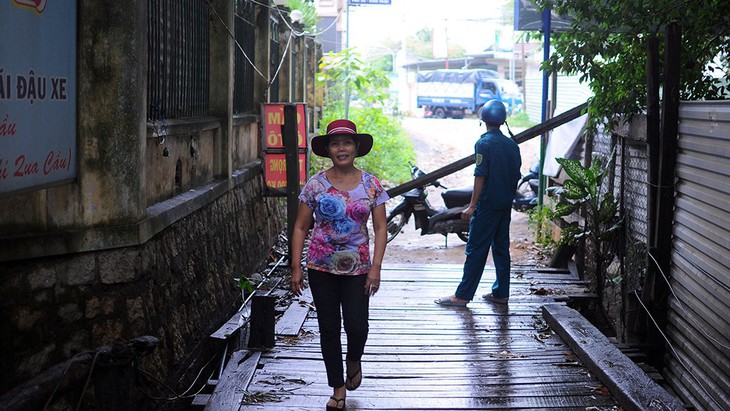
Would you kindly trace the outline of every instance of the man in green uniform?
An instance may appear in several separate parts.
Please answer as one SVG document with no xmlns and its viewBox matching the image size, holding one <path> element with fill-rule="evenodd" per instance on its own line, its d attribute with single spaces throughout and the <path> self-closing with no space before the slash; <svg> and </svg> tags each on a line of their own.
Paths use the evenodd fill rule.
<svg viewBox="0 0 730 411">
<path fill-rule="evenodd" d="M 480 115 L 487 128 L 487 132 L 481 135 L 475 146 L 476 164 L 474 175 L 474 188 L 469 207 L 462 212 L 462 218 L 470 220 L 469 240 L 466 246 L 466 260 L 464 266 L 463 277 L 454 295 L 436 300 L 437 304 L 445 306 L 464 306 L 474 298 L 491 247 L 497 276 L 492 288 L 492 292 L 482 296 L 488 302 L 504 304 L 508 303 L 510 280 L 509 226 L 511 219 L 511 208 L 520 176 L 521 157 L 518 145 L 500 131 L 500 126 L 506 121 L 506 111 L 504 105 L 496 100 L 490 100 L 481 108 Z"/>
</svg>

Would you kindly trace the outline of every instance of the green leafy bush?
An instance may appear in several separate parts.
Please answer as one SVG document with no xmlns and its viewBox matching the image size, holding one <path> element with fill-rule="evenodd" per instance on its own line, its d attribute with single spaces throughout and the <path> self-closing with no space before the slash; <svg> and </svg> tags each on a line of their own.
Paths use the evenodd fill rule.
<svg viewBox="0 0 730 411">
<path fill-rule="evenodd" d="M 533 126 L 537 124 L 533 122 L 529 119 L 527 112 L 523 111 L 522 112 L 516 113 L 507 118 L 507 122 L 510 127 L 524 127 L 528 128 Z"/>
<path fill-rule="evenodd" d="M 384 114 L 388 107 L 388 96 L 389 78 L 384 71 L 374 68 L 363 62 L 359 55 L 351 50 L 345 50 L 339 53 L 331 53 L 324 57 L 320 66 L 321 72 L 318 79 L 318 85 L 326 90 L 321 126 L 323 130 L 330 121 L 347 117 L 357 125 L 359 132 L 372 134 L 374 142 L 373 148 L 369 155 L 356 159 L 356 166 L 375 175 L 386 184 L 395 185 L 410 180 L 409 168 L 403 166 L 415 159 L 415 150 L 411 141 L 401 126 L 399 118 Z M 313 156 L 310 165 L 310 173 L 315 173 L 331 166 L 331 160 Z M 348 107 L 346 112 L 345 101 L 348 95 L 350 100 L 357 103 Z"/>
<path fill-rule="evenodd" d="M 621 225 L 621 220 L 618 214 L 618 204 L 612 193 L 603 185 L 608 174 L 610 161 L 605 161 L 601 156 L 594 156 L 590 167 L 583 167 L 579 161 L 575 159 L 558 158 L 557 162 L 561 165 L 569 177 L 564 183 L 562 189 L 557 192 L 559 199 L 554 211 L 554 219 L 568 216 L 582 208 L 585 208 L 585 220 L 583 228 L 573 221 L 563 230 L 560 242 L 564 244 L 572 244 L 578 240 L 589 237 L 595 246 L 598 272 L 608 262 L 608 253 L 603 246 L 614 237 Z M 613 152 L 608 158 L 613 159 Z"/>
<path fill-rule="evenodd" d="M 546 206 L 542 206 L 533 208 L 527 211 L 528 217 L 528 229 L 535 237 L 535 242 L 545 247 L 551 248 L 555 246 L 555 243 L 553 239 L 553 231 L 551 221 L 553 214 L 552 210 Z"/>
</svg>

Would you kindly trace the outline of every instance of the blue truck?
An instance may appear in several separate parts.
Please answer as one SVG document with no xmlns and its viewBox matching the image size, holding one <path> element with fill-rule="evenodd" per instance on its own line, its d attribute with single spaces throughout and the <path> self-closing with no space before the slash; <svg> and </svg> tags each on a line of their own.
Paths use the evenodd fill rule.
<svg viewBox="0 0 730 411">
<path fill-rule="evenodd" d="M 462 118 L 468 113 L 477 113 L 481 106 L 488 101 L 494 99 L 500 100 L 505 106 L 509 114 L 522 111 L 523 101 L 519 88 L 513 81 L 500 78 L 496 71 L 485 69 L 441 69 L 417 74 L 417 108 L 424 108 L 424 117 L 447 118 L 445 117 Z"/>
</svg>

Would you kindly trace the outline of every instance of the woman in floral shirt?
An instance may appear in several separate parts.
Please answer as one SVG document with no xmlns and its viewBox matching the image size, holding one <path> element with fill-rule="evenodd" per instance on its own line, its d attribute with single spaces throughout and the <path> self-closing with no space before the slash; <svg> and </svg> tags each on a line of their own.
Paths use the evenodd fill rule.
<svg viewBox="0 0 730 411">
<path fill-rule="evenodd" d="M 293 232 L 291 288 L 296 295 L 300 295 L 304 286 L 301 263 L 304 240 L 313 224 L 307 256 L 308 278 L 317 311 L 321 347 L 329 384 L 335 390 L 327 403 L 327 410 L 339 410 L 345 408 L 346 391 L 358 388 L 362 380 L 361 360 L 368 333 L 368 318 L 369 298 L 376 293 L 380 285 L 380 272 L 386 244 L 386 217 L 384 204 L 389 198 L 376 177 L 355 167 L 354 158 L 366 155 L 372 147 L 373 139 L 369 134 L 358 134 L 354 123 L 348 120 L 335 120 L 328 125 L 326 135 L 316 136 L 312 141 L 312 153 L 332 160 L 332 167 L 315 175 L 307 182 L 300 195 L 300 204 Z M 373 255 L 371 262 L 367 223 L 371 212 L 375 237 Z M 347 354 L 344 368 L 342 363 L 341 325 L 343 321 L 347 339 Z"/>
</svg>

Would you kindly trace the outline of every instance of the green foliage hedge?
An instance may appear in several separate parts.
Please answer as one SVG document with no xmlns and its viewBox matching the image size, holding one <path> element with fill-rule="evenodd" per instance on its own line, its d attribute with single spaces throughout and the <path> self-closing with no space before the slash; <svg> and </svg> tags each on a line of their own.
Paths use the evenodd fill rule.
<svg viewBox="0 0 730 411">
<path fill-rule="evenodd" d="M 338 53 L 331 53 L 323 57 L 318 78 L 318 87 L 325 89 L 324 108 L 319 128 L 324 131 L 330 122 L 337 119 L 347 118 L 355 123 L 359 132 L 373 135 L 374 144 L 372 151 L 366 156 L 356 159 L 356 166 L 378 177 L 385 186 L 391 187 L 410 180 L 410 170 L 408 163 L 415 159 L 415 151 L 412 142 L 403 129 L 398 117 L 385 114 L 389 109 L 388 89 L 390 81 L 386 73 L 364 62 L 358 54 L 349 49 Z M 310 175 L 330 167 L 331 163 L 330 159 L 313 156 L 310 163 Z M 349 98 L 355 104 L 350 104 L 346 111 L 345 102 Z"/>
<path fill-rule="evenodd" d="M 356 160 L 356 166 L 378 177 L 386 186 L 395 186 L 411 179 L 408 162 L 415 160 L 415 150 L 410 139 L 401 126 L 399 118 L 386 115 L 380 109 L 369 107 L 371 108 L 350 108 L 348 118 L 357 125 L 358 132 L 372 134 L 374 142 L 372 151 L 367 155 Z M 310 173 L 315 173 L 331 166 L 331 161 L 326 158 L 313 156 L 310 163 Z M 323 132 L 329 122 L 344 117 L 338 110 L 325 110 L 321 124 Z"/>
</svg>

